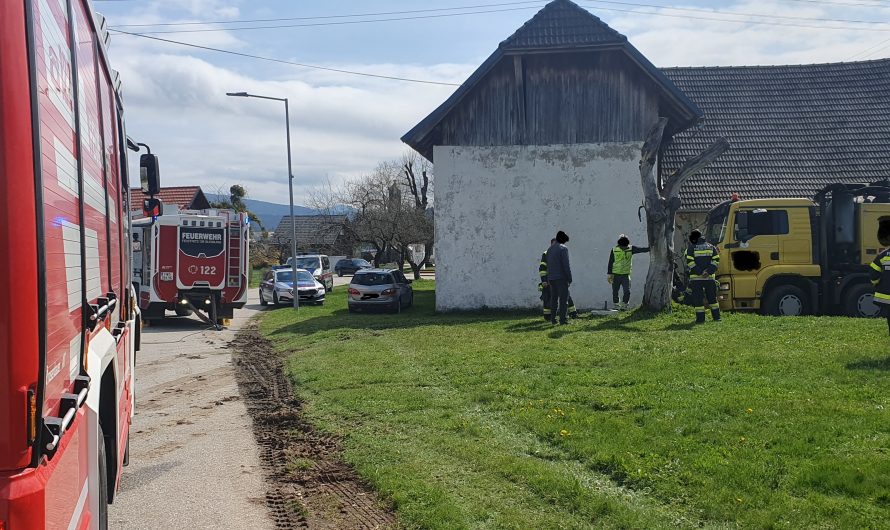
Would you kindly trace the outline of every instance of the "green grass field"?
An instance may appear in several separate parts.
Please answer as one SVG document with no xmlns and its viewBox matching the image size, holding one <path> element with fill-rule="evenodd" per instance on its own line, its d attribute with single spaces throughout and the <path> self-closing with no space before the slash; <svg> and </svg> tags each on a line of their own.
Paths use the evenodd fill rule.
<svg viewBox="0 0 890 530">
<path fill-rule="evenodd" d="M 261 282 L 262 282 L 262 278 L 265 273 L 271 267 L 256 267 L 250 269 L 249 278 L 249 289 L 258 288 Z"/>
<path fill-rule="evenodd" d="M 288 309 L 267 312 L 260 327 L 289 356 L 289 371 L 307 414 L 317 427 L 343 436 L 346 459 L 393 504 L 403 525 L 410 528 L 670 528 L 678 527 L 813 528 L 887 528 L 890 523 L 890 344 L 885 321 L 834 318 L 766 318 L 753 315 L 727 315 L 723 323 L 692 327 L 692 313 L 682 311 L 649 319 L 634 315 L 583 318 L 569 326 L 554 328 L 532 313 L 434 314 L 433 281 L 415 281 L 417 306 L 400 315 L 347 314 L 343 287 L 335 290 L 324 307 L 302 307 L 297 317 Z"/>
</svg>

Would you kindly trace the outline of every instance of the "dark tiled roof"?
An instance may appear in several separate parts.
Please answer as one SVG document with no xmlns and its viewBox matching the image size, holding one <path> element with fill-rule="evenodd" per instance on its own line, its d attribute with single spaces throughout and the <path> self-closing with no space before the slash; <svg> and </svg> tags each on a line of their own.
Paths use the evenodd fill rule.
<svg viewBox="0 0 890 530">
<path fill-rule="evenodd" d="M 174 205 L 181 209 L 195 209 L 197 210 L 209 208 L 210 204 L 204 195 L 202 189 L 198 186 L 180 186 L 178 187 L 167 187 L 161 188 L 160 193 L 156 196 L 166 205 Z M 142 192 L 141 188 L 131 188 L 131 210 L 142 212 L 143 202 L 146 197 Z"/>
<path fill-rule="evenodd" d="M 571 50 L 585 48 L 593 51 L 619 49 L 652 79 L 667 104 L 663 110 L 682 117 L 682 123 L 674 122 L 668 126 L 675 131 L 685 129 L 701 117 L 702 111 L 658 69 L 620 34 L 588 11 L 569 0 L 553 0 L 501 44 L 448 99 L 400 139 L 432 162 L 433 147 L 438 139 L 435 129 L 453 108 L 457 107 L 468 93 L 508 54 L 521 54 L 525 52 Z"/>
<path fill-rule="evenodd" d="M 344 215 L 309 215 L 301 216 L 287 216 L 283 217 L 271 238 L 276 241 L 290 241 L 292 234 L 292 219 L 296 219 L 297 244 L 301 247 L 333 246 L 336 242 L 343 231 L 342 226 L 348 217 Z"/>
<path fill-rule="evenodd" d="M 504 50 L 530 49 L 583 47 L 611 43 L 620 44 L 626 42 L 626 37 L 613 29 L 586 10 L 568 0 L 557 0 L 547 6 L 500 44 L 500 48 Z"/>
<path fill-rule="evenodd" d="M 686 159 L 699 153 L 720 136 L 726 137 L 732 146 L 716 162 L 688 181 L 682 190 L 683 210 L 705 210 L 739 192 L 744 199 L 771 197 L 812 197 L 817 190 L 832 182 L 870 182 L 890 177 L 890 59 L 863 62 L 788 66 L 667 68 L 661 70 L 705 112 L 705 117 L 697 127 L 677 135 L 667 150 L 662 162 L 665 174 L 678 168 Z"/>
</svg>

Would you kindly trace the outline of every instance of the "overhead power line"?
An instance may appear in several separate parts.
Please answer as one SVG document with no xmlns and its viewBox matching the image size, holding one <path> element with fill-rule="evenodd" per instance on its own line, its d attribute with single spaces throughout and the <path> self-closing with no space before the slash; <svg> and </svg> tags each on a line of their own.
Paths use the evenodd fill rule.
<svg viewBox="0 0 890 530">
<path fill-rule="evenodd" d="M 455 11 L 470 9 L 478 9 L 492 7 L 512 6 L 514 7 L 526 4 L 536 4 L 543 5 L 546 0 L 536 0 L 532 1 L 510 2 L 483 4 L 444 8 L 366 13 L 294 17 L 258 19 L 238 20 L 183 22 L 165 23 L 121 24 L 113 26 L 114 28 L 137 27 L 160 27 L 206 25 L 217 25 L 228 24 L 278 22 L 308 20 L 316 20 L 379 16 L 386 16 L 434 12 Z"/>
<path fill-rule="evenodd" d="M 261 56 L 206 46 L 147 35 L 119 30 L 109 30 L 115 33 L 183 46 L 264 61 L 344 74 L 366 77 L 432 85 L 447 86 L 457 87 L 460 84 L 444 82 L 385 75 L 327 67 Z"/>
<path fill-rule="evenodd" d="M 507 12 L 538 9 L 545 4 L 533 6 L 506 8 L 454 13 L 445 13 L 426 15 L 358 20 L 337 21 L 257 26 L 248 26 L 229 28 L 216 28 L 159 30 L 139 31 L 140 34 L 167 34 L 242 31 L 249 30 L 274 29 L 327 26 L 351 25 L 373 23 L 442 18 L 484 14 Z"/>
<path fill-rule="evenodd" d="M 592 5 L 588 2 L 584 3 L 590 7 L 602 10 L 635 14 L 687 19 L 688 20 L 703 20 L 742 24 L 805 28 L 825 30 L 860 31 L 890 32 L 890 25 L 885 28 L 854 27 L 846 26 L 832 26 L 809 24 L 802 24 L 787 22 L 775 22 L 764 20 L 750 20 L 732 19 L 713 16 L 701 16 L 637 10 L 616 8 L 599 5 Z M 603 0 L 589 0 L 598 4 L 607 3 Z M 616 4 L 619 2 L 607 2 L 610 4 Z M 667 8 L 661 7 L 661 9 L 675 9 L 673 8 Z"/>
<path fill-rule="evenodd" d="M 608 11 L 677 18 L 749 24 L 834 30 L 890 32 L 890 23 L 883 21 L 821 18 L 735 12 L 695 8 L 673 7 L 656 4 L 603 0 L 591 0 L 589 7 Z M 142 34 L 202 33 L 207 32 L 237 31 L 347 25 L 453 17 L 536 9 L 544 5 L 540 2 L 520 2 L 520 4 L 537 4 L 529 6 L 479 10 L 453 13 L 443 13 L 398 17 L 289 24 L 212 28 L 160 30 L 138 31 Z M 321 17 L 284 18 L 278 19 L 261 19 L 265 21 L 277 21 L 323 19 L 376 15 L 368 14 L 365 15 L 332 15 Z M 867 25 L 865 26 L 841 26 L 787 22 L 782 22 L 775 19 L 794 21 L 825 23 Z M 217 24 L 220 22 L 189 22 L 187 23 L 166 23 L 162 26 L 194 25 L 201 24 Z M 666 13 L 661 10 L 666 10 L 687 13 L 700 13 L 712 16 L 695 16 Z M 658 11 L 641 11 L 637 9 L 622 9 L 608 6 L 615 5 L 660 10 Z M 436 10 L 418 10 L 415 12 L 438 11 Z M 489 6 L 502 5 L 506 4 L 489 4 Z M 138 26 L 160 26 L 163 24 L 151 25 Z M 252 21 L 238 21 L 243 24 Z M 112 26 L 116 29 L 126 26 Z"/>
</svg>

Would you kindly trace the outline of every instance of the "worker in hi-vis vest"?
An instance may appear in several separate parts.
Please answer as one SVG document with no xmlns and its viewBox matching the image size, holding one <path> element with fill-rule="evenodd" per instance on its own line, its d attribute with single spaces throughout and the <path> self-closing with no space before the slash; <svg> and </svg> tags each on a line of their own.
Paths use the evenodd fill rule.
<svg viewBox="0 0 890 530">
<path fill-rule="evenodd" d="M 631 294 L 631 279 L 633 255 L 641 253 L 649 253 L 649 247 L 641 247 L 631 246 L 629 238 L 622 233 L 617 240 L 617 244 L 610 253 L 608 262 L 607 277 L 609 282 L 612 286 L 613 300 L 614 307 L 620 311 L 627 310 Z M 623 288 L 623 296 L 619 302 L 619 292 Z"/>
<path fill-rule="evenodd" d="M 714 321 L 721 321 L 720 309 L 717 300 L 717 285 L 714 276 L 718 269 L 720 257 L 718 249 L 704 239 L 699 230 L 693 230 L 689 236 L 690 244 L 687 249 L 686 255 L 693 305 L 696 309 L 696 323 L 704 323 L 706 310 L 710 309 Z"/>
<path fill-rule="evenodd" d="M 539 266 L 539 279 L 538 289 L 541 294 L 540 297 L 543 303 L 543 315 L 545 320 L 550 321 L 552 316 L 550 287 L 547 281 L 547 264 L 546 259 L 547 251 L 545 250 L 542 254 Z M 572 299 L 571 295 L 568 296 L 568 312 L 570 318 L 578 318 L 577 310 Z M 551 245 L 557 240 L 551 239 Z"/>
<path fill-rule="evenodd" d="M 871 264 L 871 279 L 872 283 L 875 287 L 875 292 L 873 298 L 874 303 L 881 309 L 881 316 L 886 317 L 888 324 L 888 329 L 890 329 L 890 248 L 887 248 L 878 255 Z M 885 247 L 890 247 L 890 221 L 882 220 L 879 225 L 878 234 L 878 240 L 881 245 Z"/>
</svg>

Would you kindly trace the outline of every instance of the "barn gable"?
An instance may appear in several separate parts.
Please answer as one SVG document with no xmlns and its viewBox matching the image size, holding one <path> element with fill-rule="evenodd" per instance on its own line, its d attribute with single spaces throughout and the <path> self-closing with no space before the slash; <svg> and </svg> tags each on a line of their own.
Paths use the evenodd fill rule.
<svg viewBox="0 0 890 530">
<path fill-rule="evenodd" d="M 554 0 L 500 44 L 498 48 L 449 99 L 404 136 L 402 140 L 431 161 L 435 145 L 493 146 L 504 145 L 545 145 L 639 141 L 660 115 L 670 118 L 668 135 L 684 130 L 703 116 L 697 106 L 620 34 L 592 14 L 568 0 Z"/>
</svg>

